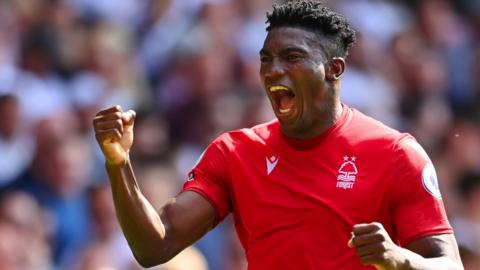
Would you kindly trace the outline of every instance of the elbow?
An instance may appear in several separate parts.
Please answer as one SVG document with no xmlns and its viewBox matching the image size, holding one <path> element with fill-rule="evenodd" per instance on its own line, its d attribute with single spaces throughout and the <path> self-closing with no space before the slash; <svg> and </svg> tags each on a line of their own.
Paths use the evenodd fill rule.
<svg viewBox="0 0 480 270">
<path fill-rule="evenodd" d="M 158 263 L 151 261 L 143 260 L 136 258 L 138 259 L 136 259 L 139 265 L 144 268 L 148 268 L 153 267 L 158 265 Z"/>
<path fill-rule="evenodd" d="M 156 266 L 161 264 L 165 262 L 164 261 L 157 258 L 139 257 L 141 256 L 134 255 L 135 258 L 138 263 L 138 264 L 144 268 L 148 268 Z"/>
<path fill-rule="evenodd" d="M 161 252 L 157 252 L 159 253 L 142 254 L 134 253 L 134 256 L 137 262 L 144 268 L 148 268 L 156 266 L 168 262 L 171 258 L 172 257 L 161 254 Z"/>
<path fill-rule="evenodd" d="M 151 262 L 153 261 L 148 261 L 138 260 L 137 258 L 137 261 L 142 268 L 148 268 L 156 266 L 157 266 L 161 263 Z"/>
</svg>

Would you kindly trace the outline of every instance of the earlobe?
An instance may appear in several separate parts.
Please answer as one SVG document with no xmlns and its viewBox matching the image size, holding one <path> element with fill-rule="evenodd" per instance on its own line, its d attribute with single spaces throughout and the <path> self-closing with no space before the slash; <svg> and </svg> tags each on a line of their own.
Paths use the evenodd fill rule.
<svg viewBox="0 0 480 270">
<path fill-rule="evenodd" d="M 342 74 L 344 73 L 345 69 L 345 60 L 341 57 L 335 57 L 327 63 L 326 74 L 326 78 L 331 81 L 339 80 Z"/>
</svg>

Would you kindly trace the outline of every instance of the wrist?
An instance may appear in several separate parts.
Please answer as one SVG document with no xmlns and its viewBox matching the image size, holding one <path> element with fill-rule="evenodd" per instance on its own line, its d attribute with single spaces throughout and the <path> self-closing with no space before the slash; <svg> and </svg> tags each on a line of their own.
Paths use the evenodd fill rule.
<svg viewBox="0 0 480 270">
<path fill-rule="evenodd" d="M 119 157 L 111 159 L 107 158 L 105 159 L 105 163 L 107 167 L 113 168 L 116 167 L 122 168 L 129 164 L 130 162 L 129 152 L 128 152 L 126 153 L 125 153 L 124 157 Z"/>
<path fill-rule="evenodd" d="M 404 248 L 400 248 L 399 256 L 398 261 L 398 268 L 395 269 L 406 270 L 416 269 L 415 267 L 416 261 L 423 259 L 423 257 L 411 251 Z"/>
</svg>

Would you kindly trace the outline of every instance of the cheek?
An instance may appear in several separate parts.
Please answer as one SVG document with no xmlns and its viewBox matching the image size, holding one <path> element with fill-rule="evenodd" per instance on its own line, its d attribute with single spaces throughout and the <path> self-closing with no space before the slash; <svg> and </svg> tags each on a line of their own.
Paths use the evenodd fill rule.
<svg viewBox="0 0 480 270">
<path fill-rule="evenodd" d="M 261 65 L 258 72 L 260 79 L 261 83 L 264 84 L 265 82 L 265 77 L 267 76 L 265 76 L 267 69 L 264 65 Z"/>
<path fill-rule="evenodd" d="M 327 100 L 325 91 L 318 91 L 314 99 L 314 103 L 316 108 L 323 108 L 326 101 Z"/>
<path fill-rule="evenodd" d="M 325 81 L 320 79 L 316 76 L 315 80 L 312 80 L 310 91 L 311 91 L 309 97 L 307 98 L 311 101 L 308 102 L 311 103 L 313 107 L 317 108 L 321 108 L 324 104 L 328 98 L 328 91 L 325 84 Z"/>
</svg>

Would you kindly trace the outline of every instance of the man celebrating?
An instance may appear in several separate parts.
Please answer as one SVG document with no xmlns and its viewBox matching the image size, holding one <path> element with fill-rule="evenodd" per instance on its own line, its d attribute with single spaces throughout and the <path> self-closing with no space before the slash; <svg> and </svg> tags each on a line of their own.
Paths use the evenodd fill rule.
<svg viewBox="0 0 480 270">
<path fill-rule="evenodd" d="M 105 157 L 118 218 L 125 235 L 136 258 L 144 266 L 151 266 L 165 262 L 193 243 L 218 224 L 228 213 L 233 212 L 237 233 L 246 253 L 250 270 L 287 269 L 436 269 L 462 269 L 455 240 L 444 210 L 434 168 L 426 153 L 410 135 L 400 133 L 341 103 L 339 99 L 340 78 L 345 69 L 345 58 L 355 39 L 355 33 L 343 17 L 317 2 L 307 0 L 290 2 L 274 7 L 272 12 L 267 14 L 268 34 L 260 53 L 261 62 L 260 76 L 277 119 L 254 127 L 225 133 L 212 142 L 190 173 L 181 193 L 157 213 L 138 188 L 128 155 L 133 139 L 134 111 L 123 112 L 119 106 L 100 111 L 94 119 L 96 136 Z"/>
</svg>

